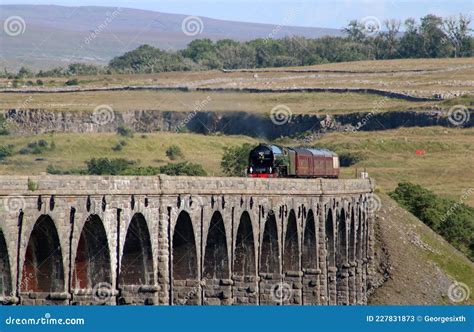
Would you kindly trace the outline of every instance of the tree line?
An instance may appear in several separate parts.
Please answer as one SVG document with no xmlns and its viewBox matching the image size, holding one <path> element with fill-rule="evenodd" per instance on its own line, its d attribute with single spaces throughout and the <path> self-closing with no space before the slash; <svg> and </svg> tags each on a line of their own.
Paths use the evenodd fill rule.
<svg viewBox="0 0 474 332">
<path fill-rule="evenodd" d="M 14 78 L 88 75 L 122 73 L 151 73 L 173 71 L 184 71 L 218 69 L 244 69 L 274 67 L 303 66 L 348 61 L 388 59 L 466 57 L 474 56 L 474 40 L 470 26 L 471 20 L 469 16 L 461 14 L 457 17 L 444 18 L 430 14 L 421 18 L 419 22 L 412 18 L 403 21 L 391 19 L 384 22 L 382 27 L 377 26 L 369 32 L 363 21 L 353 20 L 344 28 L 344 37 L 325 37 L 314 39 L 302 37 L 287 37 L 280 39 L 262 38 L 244 42 L 227 39 L 215 41 L 208 39 L 198 39 L 189 43 L 186 48 L 175 52 L 162 50 L 149 45 L 142 45 L 136 49 L 114 58 L 104 67 L 88 64 L 74 63 L 65 68 L 59 67 L 35 73 L 24 67 L 15 75 L 5 71 L 2 75 Z M 404 31 L 400 32 L 403 25 Z"/>
</svg>

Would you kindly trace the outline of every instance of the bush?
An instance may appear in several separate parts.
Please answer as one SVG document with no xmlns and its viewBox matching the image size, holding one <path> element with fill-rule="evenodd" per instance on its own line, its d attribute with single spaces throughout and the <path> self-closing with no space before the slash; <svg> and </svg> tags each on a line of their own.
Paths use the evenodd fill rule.
<svg viewBox="0 0 474 332">
<path fill-rule="evenodd" d="M 9 132 L 6 125 L 6 121 L 3 115 L 1 113 L 0 115 L 0 136 L 3 135 L 8 135 L 9 133 Z"/>
<path fill-rule="evenodd" d="M 173 145 L 171 145 L 166 151 L 166 156 L 171 160 L 175 160 L 179 158 L 183 158 L 184 156 L 179 146 Z"/>
<path fill-rule="evenodd" d="M 78 85 L 79 83 L 79 81 L 78 80 L 74 78 L 75 79 L 70 79 L 65 82 L 65 85 L 70 86 Z"/>
<path fill-rule="evenodd" d="M 6 159 L 5 158 L 13 155 L 13 146 L 11 145 L 2 145 L 4 146 L 0 146 L 0 160 Z"/>
<path fill-rule="evenodd" d="M 193 176 L 206 176 L 207 174 L 205 170 L 203 169 L 202 165 L 192 163 L 184 162 L 178 163 L 169 163 L 166 165 L 160 167 L 160 173 L 176 176 L 182 175 Z"/>
<path fill-rule="evenodd" d="M 341 167 L 349 167 L 363 160 L 364 159 L 362 155 L 356 153 L 350 152 L 341 152 L 343 153 L 338 153 L 339 158 Z"/>
<path fill-rule="evenodd" d="M 86 161 L 87 169 L 87 173 L 91 175 L 120 175 L 124 173 L 127 169 L 135 164 L 135 162 L 120 158 L 114 159 L 109 160 L 108 158 L 93 158 L 93 159 Z"/>
<path fill-rule="evenodd" d="M 246 143 L 241 146 L 227 147 L 224 150 L 224 154 L 221 161 L 221 168 L 226 175 L 233 176 L 242 176 L 245 172 L 245 170 L 248 165 L 248 160 L 250 151 L 256 146 Z"/>
<path fill-rule="evenodd" d="M 41 79 L 37 79 L 36 82 L 37 85 L 39 86 L 43 86 L 44 84 L 44 83 Z"/>
<path fill-rule="evenodd" d="M 466 254 L 472 260 L 474 260 L 474 208 L 453 200 L 441 198 L 437 196 L 432 192 L 418 185 L 407 183 L 399 183 L 398 187 L 389 195 L 402 206 L 443 237 L 456 248 Z"/>
<path fill-rule="evenodd" d="M 129 128 L 125 126 L 119 126 L 117 129 L 117 133 L 122 136 L 131 138 L 133 137 L 133 133 L 132 129 Z"/>
</svg>

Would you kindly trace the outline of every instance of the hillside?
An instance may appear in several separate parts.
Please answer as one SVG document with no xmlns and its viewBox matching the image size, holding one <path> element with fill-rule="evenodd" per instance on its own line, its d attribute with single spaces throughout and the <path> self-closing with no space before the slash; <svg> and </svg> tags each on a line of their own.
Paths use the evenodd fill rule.
<svg viewBox="0 0 474 332">
<path fill-rule="evenodd" d="M 383 194 L 378 194 L 381 199 L 381 209 L 377 212 L 376 225 L 376 259 L 378 266 L 377 274 L 381 283 L 386 277 L 387 279 L 369 298 L 369 304 L 423 305 L 428 304 L 453 304 L 448 295 L 449 288 L 455 281 L 464 283 L 470 288 L 471 293 L 474 288 L 474 264 L 418 219 L 398 206 L 392 199 Z M 472 293 L 468 300 L 460 303 L 474 304 Z"/>
<path fill-rule="evenodd" d="M 227 21 L 204 17 L 194 21 L 202 32 L 195 35 L 183 34 L 182 23 L 187 15 L 172 14 L 127 8 L 90 6 L 72 7 L 45 5 L 0 5 L 0 22 L 11 16 L 20 16 L 24 21 L 25 30 L 23 34 L 12 37 L 1 31 L 0 35 L 1 55 L 0 66 L 16 70 L 21 64 L 34 68 L 44 68 L 67 64 L 73 62 L 91 62 L 104 64 L 113 57 L 135 48 L 143 44 L 148 44 L 164 49 L 173 50 L 185 47 L 189 42 L 196 38 L 209 38 L 215 40 L 229 38 L 242 41 L 258 38 L 266 38 L 271 34 L 278 38 L 295 35 L 314 38 L 326 35 L 340 35 L 342 31 L 334 29 L 279 26 L 278 32 L 274 31 L 276 25 Z"/>
</svg>

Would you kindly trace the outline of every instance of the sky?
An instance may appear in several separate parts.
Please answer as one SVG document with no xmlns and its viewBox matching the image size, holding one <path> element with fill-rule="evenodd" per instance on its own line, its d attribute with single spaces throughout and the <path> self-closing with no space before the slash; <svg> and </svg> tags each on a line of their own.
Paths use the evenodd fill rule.
<svg viewBox="0 0 474 332">
<path fill-rule="evenodd" d="M 153 0 L 136 0 L 132 1 L 114 0 L 97 1 L 83 0 L 0 0 L 0 4 L 52 4 L 68 6 L 85 6 L 89 5 L 133 8 L 208 17 L 227 20 L 262 23 L 280 24 L 284 21 L 286 25 L 333 28 L 342 28 L 352 19 L 361 19 L 371 15 L 382 21 L 389 18 L 394 18 L 403 20 L 409 17 L 419 18 L 429 13 L 444 17 L 456 15 L 460 13 L 469 14 L 474 18 L 474 0 L 337 0 L 333 1 L 327 0 Z"/>
</svg>

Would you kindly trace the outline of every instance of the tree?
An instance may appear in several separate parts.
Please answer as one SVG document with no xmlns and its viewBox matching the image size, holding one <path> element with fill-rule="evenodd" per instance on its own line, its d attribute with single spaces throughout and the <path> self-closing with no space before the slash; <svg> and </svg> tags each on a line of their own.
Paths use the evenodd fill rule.
<svg viewBox="0 0 474 332">
<path fill-rule="evenodd" d="M 404 23 L 406 31 L 405 32 L 400 40 L 398 53 L 400 58 L 419 58 L 423 56 L 423 39 L 419 32 L 419 28 L 416 23 L 415 19 L 409 17 Z"/>
<path fill-rule="evenodd" d="M 421 18 L 421 22 L 420 31 L 423 41 L 423 56 L 432 58 L 447 57 L 451 52 L 451 46 L 446 35 L 442 30 L 443 20 L 442 18 L 435 15 L 430 14 Z"/>
<path fill-rule="evenodd" d="M 469 33 L 473 31 L 469 26 L 471 22 L 471 18 L 467 16 L 460 14 L 458 19 L 451 17 L 444 19 L 443 23 L 442 28 L 448 39 L 452 45 L 454 53 L 453 57 L 466 56 L 468 57 L 473 55 L 473 51 L 471 45 L 471 38 Z"/>
<path fill-rule="evenodd" d="M 365 38 L 364 30 L 364 26 L 359 22 L 356 20 L 351 20 L 348 24 L 343 30 L 348 36 L 349 39 L 356 42 L 362 42 Z"/>
<path fill-rule="evenodd" d="M 250 151 L 256 146 L 248 143 L 245 143 L 241 146 L 237 146 L 227 147 L 224 150 L 224 154 L 221 161 L 221 168 L 226 175 L 233 176 L 241 176 L 245 174 L 246 167 L 248 166 L 248 160 Z"/>
</svg>

